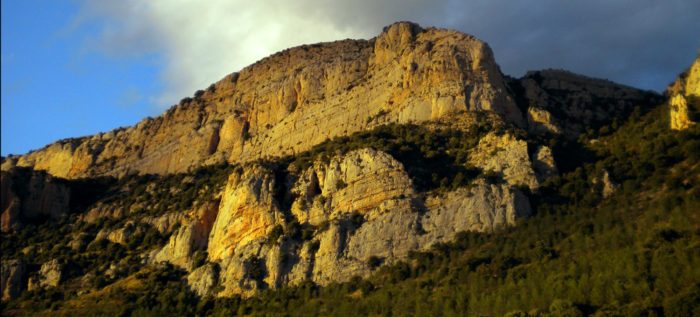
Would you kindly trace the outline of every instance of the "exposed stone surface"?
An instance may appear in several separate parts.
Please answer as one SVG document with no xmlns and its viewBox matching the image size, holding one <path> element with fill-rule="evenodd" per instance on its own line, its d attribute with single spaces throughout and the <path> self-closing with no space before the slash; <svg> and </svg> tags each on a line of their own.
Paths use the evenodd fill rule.
<svg viewBox="0 0 700 317">
<path fill-rule="evenodd" d="M 538 146 L 535 151 L 534 155 L 532 158 L 533 167 L 539 181 L 542 182 L 548 178 L 558 175 L 558 169 L 555 163 L 554 157 L 552 151 L 549 147 L 545 146 Z"/>
<path fill-rule="evenodd" d="M 217 261 L 228 257 L 234 253 L 235 249 L 244 246 L 257 239 L 267 237 L 274 226 L 283 222 L 284 215 L 279 211 L 274 195 L 275 189 L 275 176 L 269 169 L 256 165 L 252 165 L 241 172 L 237 171 L 231 174 L 226 187 L 222 195 L 221 203 L 209 237 L 208 250 L 209 260 Z"/>
<path fill-rule="evenodd" d="M 373 270 L 370 259 L 387 265 L 406 257 L 410 251 L 427 249 L 435 243 L 450 241 L 459 231 L 493 231 L 500 227 L 516 224 L 516 220 L 530 214 L 530 205 L 526 196 L 509 184 L 491 184 L 480 178 L 469 188 L 463 188 L 440 195 L 432 195 L 426 199 L 416 194 L 402 165 L 386 153 L 370 149 L 361 149 L 332 158 L 326 163 L 317 161 L 290 186 L 297 197 L 285 222 L 279 207 L 278 197 L 274 196 L 275 180 L 269 170 L 255 165 L 245 171 L 233 173 L 223 196 L 217 219 L 209 239 L 209 259 L 222 267 L 217 279 L 209 268 L 200 268 L 188 278 L 192 288 L 205 295 L 218 284 L 220 291 L 215 296 L 252 295 L 259 290 L 310 281 L 323 285 L 333 282 L 346 280 L 356 275 L 365 276 Z M 280 226 L 288 233 L 292 222 L 305 226 L 312 226 L 312 234 L 301 240 L 297 237 L 284 235 L 274 240 L 269 239 L 273 227 Z"/>
<path fill-rule="evenodd" d="M 187 282 L 193 292 L 194 292 L 200 296 L 205 296 L 212 295 L 214 289 L 217 285 L 218 281 L 218 271 L 215 265 L 210 264 L 206 264 L 192 271 L 187 277 Z"/>
<path fill-rule="evenodd" d="M 31 170 L 14 168 L 7 171 L 2 171 L 0 181 L 2 218 L 1 226 L 3 232 L 19 228 L 22 220 L 57 219 L 67 214 L 70 200 L 70 189 L 59 180 L 43 172 L 36 172 Z"/>
<path fill-rule="evenodd" d="M 527 121 L 529 130 L 535 133 L 545 133 L 560 134 L 561 130 L 560 128 L 561 124 L 554 118 L 550 112 L 544 109 L 537 107 L 532 106 L 528 108 L 527 115 Z"/>
<path fill-rule="evenodd" d="M 292 212 L 299 222 L 308 222 L 315 225 L 331 220 L 339 219 L 340 215 L 356 212 L 366 215 L 366 219 L 372 219 L 403 199 L 407 204 L 409 198 L 414 194 L 411 181 L 400 163 L 387 154 L 371 149 L 364 149 L 351 152 L 346 155 L 333 158 L 327 165 L 319 162 L 302 174 L 293 191 L 299 197 L 292 206 Z"/>
<path fill-rule="evenodd" d="M 429 211 L 422 221 L 423 230 L 427 232 L 426 239 L 431 242 L 443 242 L 454 238 L 454 233 L 463 231 L 491 232 L 499 228 L 515 224 L 516 220 L 530 215 L 531 210 L 528 198 L 522 193 L 506 184 L 489 184 L 483 180 L 478 180 L 471 189 L 459 189 L 449 193 L 443 197 L 433 197 L 427 200 L 426 205 Z"/>
<path fill-rule="evenodd" d="M 671 97 L 670 102 L 670 128 L 676 130 L 683 130 L 688 128 L 692 125 L 697 123 L 692 118 L 693 113 L 700 112 L 700 54 L 689 69 L 683 74 L 669 87 L 668 92 Z"/>
<path fill-rule="evenodd" d="M 223 161 L 241 162 L 303 151 L 327 139 L 363 130 L 387 122 L 420 122 L 447 116 L 458 111 L 488 110 L 500 114 L 510 122 L 521 123 L 523 118 L 506 88 L 505 81 L 487 44 L 471 36 L 455 31 L 433 28 L 424 29 L 414 24 L 404 22 L 390 25 L 376 38 L 369 40 L 348 40 L 298 47 L 275 54 L 226 77 L 192 99 L 186 99 L 157 118 L 144 120 L 135 126 L 82 138 L 62 140 L 41 149 L 19 157 L 10 157 L 19 166 L 31 166 L 58 176 L 70 178 L 100 175 L 124 175 L 132 171 L 143 173 L 169 173 L 185 171 L 189 168 Z"/>
<path fill-rule="evenodd" d="M 690 118 L 690 113 L 686 97 L 680 94 L 677 94 L 672 97 L 670 101 L 670 123 L 671 129 L 678 130 L 684 130 L 690 127 L 690 125 L 695 124 Z"/>
<path fill-rule="evenodd" d="M 67 213 L 69 192 L 58 180 L 43 173 L 30 173 L 17 184 L 17 167 L 28 166 L 56 175 L 71 178 L 138 173 L 172 173 L 221 162 L 240 163 L 221 192 L 207 202 L 198 201 L 191 210 L 170 210 L 133 216 L 135 211 L 148 210 L 141 200 L 123 208 L 103 201 L 93 205 L 78 218 L 92 224 L 104 218 L 129 219 L 122 228 L 100 230 L 95 240 L 106 239 L 126 245 L 144 223 L 153 225 L 160 233 L 171 237 L 164 247 L 142 252 L 143 265 L 167 261 L 190 272 L 186 279 L 192 290 L 203 296 L 254 295 L 257 291 L 310 281 L 323 285 L 369 274 L 380 265 L 396 263 L 415 250 L 426 250 L 436 243 L 451 241 L 459 231 L 490 232 L 512 224 L 531 213 L 529 199 L 518 187 L 536 191 L 544 180 L 558 174 L 551 148 L 518 139 L 511 123 L 533 132 L 576 137 L 587 128 L 602 125 L 656 95 L 603 81 L 559 71 L 534 72 L 506 83 L 487 45 L 471 36 L 454 31 L 433 28 L 425 29 L 410 23 L 397 23 L 386 28 L 378 37 L 370 40 L 349 40 L 298 47 L 280 52 L 226 77 L 192 99 L 186 99 L 157 118 L 144 120 L 135 126 L 83 138 L 63 140 L 26 155 L 2 159 L 2 231 L 11 229 L 24 217 L 58 218 Z M 464 129 L 488 119 L 491 130 L 468 155 L 470 164 L 503 178 L 482 177 L 463 187 L 447 192 L 416 192 L 404 166 L 389 154 L 371 149 L 361 149 L 318 160 L 304 170 L 276 170 L 257 160 L 305 151 L 330 138 L 347 135 L 389 123 L 419 123 L 431 129 L 435 126 Z M 32 288 L 60 285 L 64 269 L 56 259 L 43 264 L 39 276 L 31 280 Z M 124 261 L 98 269 L 106 276 L 117 278 L 126 273 Z M 696 68 L 691 69 L 678 96 L 697 90 Z M 606 171 L 598 179 L 605 197 L 617 188 Z M 85 249 L 89 234 L 67 237 L 73 250 Z M 3 299 L 5 295 L 5 275 L 24 276 L 3 261 Z M 95 276 L 88 276 L 84 283 L 92 285 Z M 20 191 L 16 191 L 18 184 L 28 189 Z"/>
<path fill-rule="evenodd" d="M 2 295 L 2 300 L 5 301 L 18 297 L 26 284 L 26 267 L 25 262 L 21 260 L 2 260 L 0 267 L 0 292 Z"/>
<path fill-rule="evenodd" d="M 527 108 L 528 131 L 536 133 L 548 132 L 557 134 L 561 133 L 570 138 L 574 138 L 589 128 L 596 128 L 601 125 L 608 124 L 615 118 L 619 118 L 632 111 L 634 107 L 655 104 L 659 97 L 654 93 L 616 84 L 606 80 L 596 79 L 574 74 L 566 71 L 556 70 L 529 71 L 523 78 L 519 79 L 516 85 L 520 86 L 523 107 Z"/>
<path fill-rule="evenodd" d="M 217 201 L 203 205 L 197 210 L 195 218 L 189 223 L 183 226 L 171 235 L 168 243 L 155 255 L 153 260 L 156 262 L 166 261 L 189 270 L 192 268 L 192 257 L 196 251 L 207 251 L 209 235 L 216 218 L 219 205 Z"/>
<path fill-rule="evenodd" d="M 602 169 L 599 174 L 599 175 L 594 178 L 593 181 L 594 184 L 599 184 L 601 192 L 603 198 L 607 198 L 616 192 L 620 185 L 613 181 L 609 173 L 606 169 Z"/>
<path fill-rule="evenodd" d="M 514 135 L 507 133 L 500 135 L 496 133 L 489 133 L 480 140 L 477 148 L 472 151 L 469 160 L 471 164 L 484 170 L 503 174 L 504 179 L 511 185 L 526 186 L 533 190 L 539 189 L 539 182 L 528 153 L 528 145 L 526 141 L 517 139 Z"/>
<path fill-rule="evenodd" d="M 62 281 L 63 277 L 63 266 L 57 259 L 53 259 L 43 264 L 42 265 L 39 272 L 40 276 L 39 285 L 45 287 L 55 287 L 59 285 Z"/>
</svg>

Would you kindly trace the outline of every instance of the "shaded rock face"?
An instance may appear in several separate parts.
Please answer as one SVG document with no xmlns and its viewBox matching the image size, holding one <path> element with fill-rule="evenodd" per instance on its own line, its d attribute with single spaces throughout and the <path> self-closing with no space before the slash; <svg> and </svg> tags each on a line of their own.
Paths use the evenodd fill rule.
<svg viewBox="0 0 700 317">
<path fill-rule="evenodd" d="M 0 183 L 0 195 L 2 199 L 0 208 L 2 212 L 1 219 L 1 227 L 3 232 L 20 228 L 23 221 L 58 219 L 64 216 L 69 212 L 70 194 L 70 188 L 63 182 L 43 172 L 37 172 L 27 169 L 20 169 L 15 168 L 1 172 Z"/>
<path fill-rule="evenodd" d="M 18 297 L 26 284 L 26 264 L 21 260 L 2 260 L 0 267 L 0 292 L 2 295 L 2 300 L 5 301 Z"/>
<path fill-rule="evenodd" d="M 637 106 L 643 107 L 656 104 L 660 97 L 654 93 L 616 84 L 606 80 L 596 79 L 574 74 L 569 72 L 556 70 L 531 71 L 515 83 L 519 90 L 516 94 L 521 103 L 520 107 L 526 109 L 526 119 L 529 132 L 542 133 L 562 134 L 569 138 L 575 138 L 588 128 L 595 128 L 611 123 L 614 118 L 620 118 L 631 112 Z"/>
<path fill-rule="evenodd" d="M 439 195 L 419 195 L 413 189 L 410 179 L 401 164 L 386 153 L 370 149 L 361 149 L 331 158 L 328 162 L 318 161 L 294 178 L 287 177 L 285 184 L 279 184 L 271 171 L 261 166 L 254 166 L 232 174 L 223 195 L 208 243 L 209 261 L 218 265 L 218 272 L 206 266 L 198 268 L 188 276 L 188 282 L 198 294 L 221 296 L 243 295 L 249 296 L 262 289 L 275 288 L 310 281 L 323 285 L 333 282 L 345 281 L 356 275 L 365 276 L 372 272 L 377 265 L 394 263 L 406 257 L 410 251 L 427 249 L 436 243 L 450 241 L 459 231 L 474 231 L 489 232 L 505 226 L 514 225 L 517 219 L 530 215 L 530 205 L 527 197 L 509 183 L 491 184 L 483 179 L 476 180 L 471 187 L 459 189 Z M 274 194 L 282 185 L 289 190 L 293 201 L 289 210 L 280 209 L 280 195 Z"/>
<path fill-rule="evenodd" d="M 683 74 L 669 87 L 668 92 L 670 96 L 670 128 L 676 130 L 684 130 L 697 123 L 693 118 L 696 113 L 700 111 L 700 54 L 689 69 Z"/>
<path fill-rule="evenodd" d="M 166 261 L 191 271 L 193 265 L 192 260 L 196 251 L 206 251 L 208 246 L 209 238 L 215 220 L 217 216 L 219 206 L 218 201 L 202 205 L 196 212 L 195 218 L 172 234 L 167 244 L 154 256 L 153 261 L 158 262 Z"/>
<path fill-rule="evenodd" d="M 82 138 L 63 140 L 22 156 L 10 158 L 19 166 L 30 166 L 57 176 L 72 178 L 101 175 L 123 175 L 130 172 L 163 174 L 185 171 L 192 167 L 221 162 L 246 162 L 269 156 L 277 156 L 304 151 L 329 138 L 346 135 L 388 122 L 420 122 L 447 116 L 458 111 L 491 111 L 499 114 L 508 121 L 520 124 L 524 121 L 509 92 L 488 45 L 473 37 L 456 31 L 432 28 L 424 29 L 415 24 L 403 22 L 389 26 L 376 38 L 369 40 L 347 40 L 292 48 L 273 55 L 223 79 L 192 98 L 186 99 L 157 118 L 144 120 L 135 126 Z"/>
<path fill-rule="evenodd" d="M 187 277 L 187 282 L 191 290 L 200 296 L 204 296 L 211 295 L 218 282 L 218 269 L 214 266 L 216 265 L 208 264 L 195 269 Z"/>
</svg>

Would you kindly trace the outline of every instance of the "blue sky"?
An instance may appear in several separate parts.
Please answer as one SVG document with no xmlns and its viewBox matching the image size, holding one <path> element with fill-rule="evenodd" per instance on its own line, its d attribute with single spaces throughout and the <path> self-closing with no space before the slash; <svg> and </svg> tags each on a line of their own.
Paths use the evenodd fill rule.
<svg viewBox="0 0 700 317">
<path fill-rule="evenodd" d="M 158 56 L 144 56 L 129 59 L 108 57 L 86 47 L 83 39 L 93 37 L 98 30 L 95 26 L 85 25 L 76 28 L 71 26 L 78 8 L 77 3 L 57 1 L 24 0 L 20 1 L 2 1 L 2 154 L 25 152 L 64 137 L 88 135 L 118 127 L 133 124 L 142 118 L 160 112 L 158 108 L 150 105 L 144 97 L 159 89 L 159 83 L 156 77 L 158 65 Z"/>
<path fill-rule="evenodd" d="M 454 28 L 474 35 L 490 44 L 503 71 L 518 78 L 530 69 L 561 68 L 642 88 L 660 91 L 693 60 L 700 48 L 700 0 L 590 0 L 586 1 L 532 0 L 355 0 L 349 1 L 303 0 L 287 1 L 265 0 L 148 0 L 91 1 L 87 0 L 2 0 L 2 52 L 1 155 L 25 153 L 62 138 L 82 136 L 134 124 L 144 117 L 157 115 L 182 98 L 259 59 L 289 46 L 348 38 L 369 38 L 378 34 L 384 26 L 399 20 L 415 21 L 422 25 Z"/>
</svg>

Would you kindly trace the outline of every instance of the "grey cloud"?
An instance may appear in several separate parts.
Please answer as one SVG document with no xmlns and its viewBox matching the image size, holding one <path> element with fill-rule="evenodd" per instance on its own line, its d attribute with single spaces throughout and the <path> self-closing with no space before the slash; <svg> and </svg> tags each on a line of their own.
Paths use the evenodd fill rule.
<svg viewBox="0 0 700 317">
<path fill-rule="evenodd" d="M 159 104 L 167 105 L 252 62 L 289 46 L 346 38 L 369 38 L 379 33 L 382 27 L 399 20 L 412 20 L 422 25 L 451 28 L 475 35 L 490 44 L 504 72 L 517 77 L 529 69 L 560 68 L 595 77 L 600 77 L 643 88 L 660 90 L 690 63 L 700 48 L 700 0 L 600 0 L 578 1 L 544 0 L 478 0 L 468 1 L 446 0 L 365 0 L 343 1 L 315 0 L 281 1 L 247 1 L 237 0 L 185 1 L 155 0 L 149 1 L 125 0 L 117 1 L 83 2 L 82 19 L 104 21 L 100 38 L 87 40 L 102 51 L 114 55 L 146 54 L 155 52 L 164 57 L 161 77 L 165 90 L 156 98 Z"/>
</svg>

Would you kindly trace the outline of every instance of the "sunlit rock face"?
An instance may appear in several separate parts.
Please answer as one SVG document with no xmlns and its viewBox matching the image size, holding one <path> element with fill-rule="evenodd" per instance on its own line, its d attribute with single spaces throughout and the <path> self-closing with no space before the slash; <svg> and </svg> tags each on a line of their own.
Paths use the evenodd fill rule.
<svg viewBox="0 0 700 317">
<path fill-rule="evenodd" d="M 218 296 L 251 295 L 262 289 L 275 288 L 310 281 L 323 285 L 369 274 L 379 265 L 395 263 L 408 255 L 410 251 L 427 249 L 436 243 L 450 241 L 461 231 L 491 232 L 499 228 L 514 225 L 518 219 L 526 217 L 531 213 L 528 198 L 511 184 L 506 183 L 492 184 L 484 179 L 476 179 L 472 186 L 439 194 L 419 195 L 414 189 L 411 181 L 402 164 L 386 153 L 370 149 L 360 149 L 322 161 L 316 161 L 291 182 L 280 184 L 268 169 L 254 165 L 242 172 L 233 173 L 222 196 L 217 216 L 208 240 L 209 261 L 216 264 L 221 271 L 216 272 L 208 268 L 197 268 L 187 277 L 191 287 L 199 293 Z M 287 189 L 293 200 L 288 210 L 280 209 L 279 185 Z M 189 250 L 196 241 L 189 240 L 183 250 Z"/>
<path fill-rule="evenodd" d="M 688 70 L 683 74 L 669 87 L 668 92 L 671 98 L 669 103 L 670 105 L 670 128 L 676 130 L 684 130 L 696 123 L 692 118 L 693 113 L 699 111 L 700 105 L 700 56 L 698 56 Z"/>
<path fill-rule="evenodd" d="M 509 121 L 521 125 L 525 121 L 506 88 L 504 79 L 487 44 L 467 34 L 446 29 L 424 28 L 412 23 L 402 22 L 388 26 L 379 36 L 370 40 L 348 40 L 296 47 L 277 53 L 226 77 L 192 98 L 187 98 L 159 117 L 146 119 L 134 126 L 86 137 L 59 141 L 44 148 L 13 159 L 20 166 L 30 166 L 61 177 L 72 178 L 101 175 L 123 175 L 134 172 L 163 174 L 185 171 L 193 167 L 220 162 L 242 162 L 304 151 L 326 139 L 349 134 L 389 122 L 419 122 L 449 116 L 459 111 L 493 111 Z"/>
</svg>

